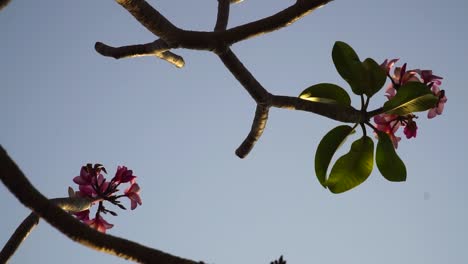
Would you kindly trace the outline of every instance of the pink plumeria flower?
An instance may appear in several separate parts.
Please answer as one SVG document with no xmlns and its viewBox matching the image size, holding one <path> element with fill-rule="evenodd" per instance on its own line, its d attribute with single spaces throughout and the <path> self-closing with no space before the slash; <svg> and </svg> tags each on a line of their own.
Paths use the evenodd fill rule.
<svg viewBox="0 0 468 264">
<path fill-rule="evenodd" d="M 93 198 L 97 197 L 97 193 L 93 187 L 91 186 L 93 185 L 79 185 L 79 192 L 77 192 L 77 196 L 78 195 L 82 197 L 86 197 L 87 196 Z"/>
<path fill-rule="evenodd" d="M 386 93 L 385 95 L 389 101 L 391 99 L 396 95 L 397 90 L 396 92 L 396 90 L 391 83 L 390 86 L 386 89 Z"/>
<path fill-rule="evenodd" d="M 430 120 L 438 115 L 441 115 L 444 109 L 444 106 L 447 101 L 447 98 L 444 90 L 440 90 L 438 86 L 437 85 L 433 85 L 431 88 L 432 91 L 434 95 L 438 97 L 438 101 L 435 107 L 429 110 L 427 115 Z"/>
<path fill-rule="evenodd" d="M 402 67 L 397 67 L 393 70 L 393 74 L 391 77 L 390 74 L 391 70 L 398 59 L 388 60 L 387 58 L 380 66 L 386 71 L 387 75 L 391 80 L 391 82 L 387 88 L 385 95 L 389 101 L 398 93 L 399 88 L 409 82 L 417 82 L 424 83 L 432 92 L 438 99 L 437 103 L 434 108 L 430 109 L 428 112 L 428 118 L 433 118 L 438 115 L 442 114 L 447 98 L 444 90 L 440 90 L 439 86 L 442 84 L 442 77 L 433 74 L 432 70 L 419 70 L 421 69 L 406 70 L 407 66 L 406 62 Z M 402 139 L 394 135 L 400 126 L 400 125 L 405 127 L 403 132 L 408 139 L 416 137 L 418 128 L 416 123 L 413 119 L 418 117 L 411 113 L 404 116 L 381 114 L 373 117 L 376 124 L 375 129 L 387 133 L 396 149 L 398 146 L 398 142 Z"/>
<path fill-rule="evenodd" d="M 91 220 L 89 218 L 89 210 L 77 213 L 75 216 L 84 223 L 102 232 L 104 232 L 113 226 L 103 219 L 100 215 L 102 213 L 106 214 L 109 213 L 114 216 L 118 215 L 104 206 L 104 202 L 109 202 L 125 210 L 126 208 L 120 203 L 119 198 L 126 197 L 131 200 L 131 209 L 134 209 L 143 203 L 139 194 L 140 188 L 136 181 L 136 176 L 133 175 L 133 171 L 124 166 L 118 166 L 115 176 L 109 182 L 100 172 L 102 171 L 107 173 L 102 165 L 98 164 L 88 164 L 82 167 L 79 176 L 74 177 L 73 181 L 78 185 L 79 191 L 75 192 L 70 187 L 68 195 L 81 197 L 92 198 L 92 205 L 99 203 L 95 218 Z M 131 185 L 125 190 L 124 194 L 115 194 L 120 190 L 116 189 L 122 184 L 126 184 L 126 183 Z"/>
<path fill-rule="evenodd" d="M 396 67 L 394 71 L 393 81 L 400 86 L 401 86 L 411 81 L 417 82 L 421 82 L 421 80 L 416 76 L 418 69 L 414 70 L 406 70 L 407 65 L 406 63 L 400 68 L 401 67 Z"/>
<path fill-rule="evenodd" d="M 391 69 L 394 65 L 399 59 L 397 58 L 398 59 L 393 59 L 391 60 L 385 59 L 385 61 L 380 65 L 382 69 L 384 69 L 387 75 L 388 75 Z"/>
<path fill-rule="evenodd" d="M 123 166 L 118 166 L 115 176 L 113 179 L 114 182 L 118 184 L 120 183 L 124 183 L 129 182 L 134 183 L 136 176 L 133 175 L 133 171 L 132 170 L 128 170 L 127 167 Z"/>
<path fill-rule="evenodd" d="M 100 215 L 97 215 L 96 218 L 95 218 L 91 220 L 87 220 L 83 221 L 84 223 L 97 230 L 103 233 L 105 233 L 107 229 L 109 229 L 113 227 L 113 224 L 108 223 L 107 221 L 103 219 Z"/>
<path fill-rule="evenodd" d="M 411 119 L 409 119 L 404 129 L 404 133 L 408 140 L 409 139 L 412 137 L 416 138 L 417 132 L 418 127 L 417 126 L 416 122 Z"/>
<path fill-rule="evenodd" d="M 90 172 L 89 173 L 86 166 L 83 166 L 80 171 L 80 175 L 75 177 L 74 177 L 73 181 L 77 184 L 82 185 L 86 185 L 91 184 L 92 178 L 92 176 Z"/>
<path fill-rule="evenodd" d="M 124 191 L 125 195 L 130 199 L 131 203 L 131 209 L 133 210 L 137 207 L 138 203 L 140 205 L 142 205 L 142 201 L 139 195 L 140 189 L 139 185 L 137 183 L 133 183 L 129 188 Z"/>
<path fill-rule="evenodd" d="M 385 114 L 374 116 L 374 121 L 376 125 L 377 130 L 384 132 L 389 136 L 393 144 L 395 149 L 398 147 L 398 144 L 401 139 L 401 137 L 396 137 L 395 133 L 398 129 L 400 127 L 400 123 L 398 120 L 398 115 Z"/>
<path fill-rule="evenodd" d="M 440 86 L 441 85 L 441 81 L 443 78 L 432 74 L 432 70 L 418 70 L 418 73 L 423 81 L 423 83 L 428 84 L 432 83 L 432 85 Z"/>
</svg>

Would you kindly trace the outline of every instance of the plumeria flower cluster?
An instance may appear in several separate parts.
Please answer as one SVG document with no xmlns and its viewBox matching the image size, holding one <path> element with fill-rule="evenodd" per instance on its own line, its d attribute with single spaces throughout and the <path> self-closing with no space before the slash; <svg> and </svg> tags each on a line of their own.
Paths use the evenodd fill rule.
<svg viewBox="0 0 468 264">
<path fill-rule="evenodd" d="M 90 220 L 90 210 L 74 213 L 75 217 L 91 227 L 101 232 L 105 233 L 107 229 L 113 228 L 113 225 L 107 222 L 101 215 L 109 213 L 110 215 L 117 216 L 115 212 L 108 209 L 104 206 L 104 202 L 108 202 L 122 209 L 126 209 L 119 200 L 120 198 L 125 197 L 130 200 L 131 208 L 133 211 L 138 205 L 142 205 L 142 201 L 140 195 L 140 188 L 136 181 L 136 176 L 133 175 L 133 171 L 124 166 L 118 166 L 115 176 L 108 182 L 102 173 L 108 174 L 106 170 L 101 164 L 87 164 L 81 168 L 79 176 L 74 177 L 73 181 L 79 186 L 79 191 L 74 192 L 72 189 L 70 195 L 71 196 L 85 197 L 93 200 L 93 205 L 97 203 L 98 205 L 94 218 Z M 122 184 L 129 184 L 128 188 L 124 190 L 123 194 L 117 194 L 119 191 L 118 187 Z"/>
<path fill-rule="evenodd" d="M 406 62 L 402 67 L 396 67 L 394 70 L 392 76 L 390 73 L 394 65 L 399 59 L 394 59 L 390 60 L 386 60 L 380 65 L 385 71 L 391 82 L 386 90 L 386 96 L 388 100 L 392 99 L 398 92 L 398 89 L 403 85 L 409 82 L 418 82 L 426 84 L 431 90 L 438 100 L 434 108 L 428 110 L 427 117 L 430 119 L 442 114 L 447 98 L 445 94 L 445 91 L 440 89 L 441 81 L 443 78 L 432 74 L 432 70 L 419 70 L 421 69 L 406 70 L 407 66 Z M 401 116 L 393 114 L 387 114 L 383 113 L 374 117 L 374 121 L 378 130 L 388 134 L 395 148 L 397 148 L 401 137 L 396 136 L 395 134 L 400 127 L 404 127 L 404 133 L 407 139 L 414 138 L 416 137 L 418 128 L 415 119 L 419 118 L 412 113 L 407 115 Z"/>
</svg>

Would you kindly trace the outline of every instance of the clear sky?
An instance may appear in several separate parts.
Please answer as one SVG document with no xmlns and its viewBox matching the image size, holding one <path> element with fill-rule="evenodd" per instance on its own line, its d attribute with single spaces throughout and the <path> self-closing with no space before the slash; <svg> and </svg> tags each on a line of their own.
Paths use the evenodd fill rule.
<svg viewBox="0 0 468 264">
<path fill-rule="evenodd" d="M 143 206 L 131 212 L 121 212 L 118 217 L 105 217 L 116 226 L 107 232 L 184 257 L 214 263 L 267 263 L 283 254 L 289 263 L 352 263 L 367 264 L 422 263 L 426 264 L 468 263 L 466 251 L 468 233 L 466 153 L 468 132 L 466 122 L 468 92 L 465 82 L 468 40 L 466 12 L 468 5 L 464 0 L 435 1 L 431 0 L 336 0 L 287 28 L 234 45 L 233 51 L 271 93 L 294 96 L 310 85 L 322 82 L 338 83 L 349 90 L 332 65 L 331 50 L 335 40 L 345 41 L 355 48 L 361 58 L 371 57 L 380 62 L 387 58 L 399 58 L 411 68 L 431 69 L 444 78 L 442 87 L 447 93 L 448 101 L 444 114 L 430 121 L 420 113 L 418 137 L 411 140 L 403 139 L 397 151 L 407 164 L 408 178 L 406 183 L 391 183 L 382 178 L 376 169 L 365 183 L 346 193 L 335 195 L 322 188 L 316 179 L 313 164 L 315 150 L 322 136 L 339 123 L 310 113 L 272 109 L 265 133 L 252 152 L 244 161 L 236 157 L 234 151 L 248 133 L 255 108 L 254 102 L 216 56 L 208 52 L 177 50 L 185 59 L 187 67 L 180 69 L 154 58 L 116 60 L 98 55 L 93 47 L 97 40 L 114 46 L 152 42 L 156 38 L 113 1 L 14 1 L 0 13 L 0 142 L 37 188 L 49 198 L 67 196 L 67 186 L 75 186 L 72 179 L 86 162 L 103 163 L 112 175 L 118 165 L 125 165 L 134 170 L 142 189 Z M 43 221 L 12 258 L 11 263 L 127 263 L 118 258 L 91 250 L 73 242 Z M 176 25 L 186 29 L 211 30 L 215 23 L 217 0 L 182 1 L 178 0 L 149 1 Z M 29 211 L 0 184 L 0 243 L 1 247 Z M 295 1 L 247 1 L 232 7 L 230 27 L 270 15 L 290 5 Z M 385 100 L 381 92 L 372 106 L 376 107 Z M 360 98 L 352 97 L 353 105 L 358 107 Z"/>
</svg>

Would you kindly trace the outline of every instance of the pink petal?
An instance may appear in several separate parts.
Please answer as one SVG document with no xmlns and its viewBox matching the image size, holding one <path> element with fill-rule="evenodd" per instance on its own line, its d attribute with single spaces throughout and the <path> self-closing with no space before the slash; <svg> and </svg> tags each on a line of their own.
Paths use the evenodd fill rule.
<svg viewBox="0 0 468 264">
<path fill-rule="evenodd" d="M 430 119 L 434 118 L 437 114 L 436 110 L 437 109 L 433 108 L 428 111 L 428 115 L 427 115 L 429 119 Z"/>
<path fill-rule="evenodd" d="M 440 91 L 440 87 L 439 89 L 438 85 L 433 85 L 431 88 L 432 91 L 434 95 L 437 95 Z"/>
<path fill-rule="evenodd" d="M 97 194 L 91 185 L 80 185 L 79 188 L 80 192 L 89 196 L 93 196 Z"/>
<path fill-rule="evenodd" d="M 86 221 L 89 220 L 89 213 L 91 212 L 88 210 L 90 209 L 79 212 L 73 214 L 76 216 L 77 220 L 78 219 L 82 221 Z"/>
<path fill-rule="evenodd" d="M 91 183 L 87 181 L 87 180 L 80 176 L 77 176 L 73 178 L 73 182 L 74 182 L 79 185 L 86 185 Z"/>
<path fill-rule="evenodd" d="M 443 103 L 439 102 L 438 107 L 434 108 L 436 109 L 436 113 L 439 115 L 441 115 L 444 109 L 444 107 L 445 103 Z"/>
</svg>

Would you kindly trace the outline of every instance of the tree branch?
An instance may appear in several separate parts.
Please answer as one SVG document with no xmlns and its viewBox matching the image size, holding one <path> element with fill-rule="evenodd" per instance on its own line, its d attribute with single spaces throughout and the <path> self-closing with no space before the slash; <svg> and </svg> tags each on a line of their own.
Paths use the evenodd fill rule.
<svg viewBox="0 0 468 264">
<path fill-rule="evenodd" d="M 221 60 L 228 69 L 247 91 L 251 96 L 257 103 L 266 103 L 269 96 L 268 92 L 255 78 L 249 71 L 242 63 L 232 51 L 229 47 L 224 53 L 218 55 Z"/>
<path fill-rule="evenodd" d="M 115 0 L 129 12 L 144 26 L 151 32 L 163 39 L 172 47 L 213 51 L 219 49 L 219 46 L 228 46 L 243 40 L 283 28 L 291 24 L 312 11 L 330 2 L 332 0 L 299 0 L 291 6 L 271 16 L 223 31 L 208 32 L 183 30 L 177 27 L 144 0 Z"/>
<path fill-rule="evenodd" d="M 251 130 L 246 138 L 243 142 L 238 148 L 235 153 L 239 158 L 243 158 L 247 156 L 263 133 L 264 129 L 265 129 L 268 117 L 269 110 L 269 106 L 261 104 L 257 104 L 255 115 L 251 129 Z"/>
<path fill-rule="evenodd" d="M 10 238 L 0 252 L 0 263 L 6 263 L 16 251 L 22 242 L 28 237 L 32 230 L 36 227 L 39 222 L 39 216 L 33 212 L 29 214 L 18 227 Z"/>
<path fill-rule="evenodd" d="M 361 112 L 350 106 L 346 107 L 338 104 L 334 104 L 315 102 L 302 99 L 295 97 L 272 95 L 272 106 L 280 108 L 295 110 L 300 110 L 310 112 L 317 114 L 339 121 L 349 123 L 357 123 L 364 122 L 365 118 Z"/>
<path fill-rule="evenodd" d="M 165 40 L 169 43 L 168 40 L 172 39 L 172 35 L 176 34 L 176 32 L 182 31 L 174 25 L 167 19 L 155 9 L 144 0 L 115 0 L 131 14 L 144 26 L 151 32 L 155 35 Z"/>
<path fill-rule="evenodd" d="M 139 57 L 146 56 L 155 56 L 164 60 L 165 60 L 179 68 L 183 67 L 185 63 L 182 57 L 173 53 L 169 51 L 170 47 L 163 40 L 159 39 L 155 41 L 150 43 L 118 47 L 112 47 L 100 42 L 95 42 L 95 50 L 100 54 L 107 57 L 112 57 L 116 59 L 127 58 Z"/>
<path fill-rule="evenodd" d="M 225 42 L 232 44 L 250 38 L 274 31 L 290 25 L 309 13 L 318 8 L 319 8 L 332 1 L 333 0 L 298 0 L 295 4 L 271 16 L 230 29 L 223 34 L 220 38 Z"/>
<path fill-rule="evenodd" d="M 20 245 L 29 235 L 38 223 L 39 221 L 39 217 L 36 213 L 32 212 L 29 216 L 24 219 L 7 242 L 0 252 L 0 263 L 6 263 L 16 251 Z M 82 197 L 67 197 L 63 198 L 57 198 L 49 200 L 62 209 L 70 213 L 80 212 L 89 209 L 93 202 L 93 200 L 88 198 Z"/>
<path fill-rule="evenodd" d="M 16 196 L 19 201 L 72 240 L 96 250 L 115 255 L 122 258 L 142 263 L 179 264 L 194 264 L 198 262 L 185 259 L 154 249 L 144 246 L 128 240 L 109 235 L 104 234 L 90 228 L 73 217 L 55 205 L 34 188 L 3 148 L 4 147 L 0 146 L 0 179 L 9 190 Z"/>
<path fill-rule="evenodd" d="M 226 30 L 228 23 L 230 7 L 230 1 L 228 0 L 218 0 L 218 8 L 217 19 L 216 24 L 214 30 L 217 31 L 222 31 Z"/>
</svg>

